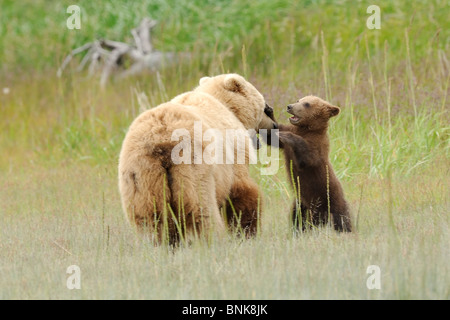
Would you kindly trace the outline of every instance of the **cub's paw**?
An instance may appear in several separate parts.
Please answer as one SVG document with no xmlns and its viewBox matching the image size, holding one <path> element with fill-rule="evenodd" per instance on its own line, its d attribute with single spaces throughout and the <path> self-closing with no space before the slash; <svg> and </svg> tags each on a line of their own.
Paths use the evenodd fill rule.
<svg viewBox="0 0 450 320">
<path fill-rule="evenodd" d="M 278 137 L 280 142 L 284 144 L 289 144 L 294 142 L 295 140 L 295 135 L 290 132 L 284 131 L 280 132 L 278 132 Z"/>
</svg>

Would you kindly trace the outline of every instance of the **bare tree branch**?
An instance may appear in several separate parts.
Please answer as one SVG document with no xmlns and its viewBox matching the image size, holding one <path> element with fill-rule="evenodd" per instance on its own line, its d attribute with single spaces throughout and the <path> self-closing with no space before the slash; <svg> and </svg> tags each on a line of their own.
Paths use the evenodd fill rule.
<svg viewBox="0 0 450 320">
<path fill-rule="evenodd" d="M 131 30 L 134 41 L 133 45 L 121 42 L 106 39 L 96 40 L 73 50 L 64 60 L 57 72 L 57 76 L 61 77 L 64 70 L 75 55 L 87 51 L 77 68 L 77 71 L 82 71 L 89 62 L 89 75 L 93 75 L 100 67 L 102 69 L 100 81 L 101 86 L 105 86 L 112 74 L 116 73 L 119 79 L 142 72 L 144 70 L 156 71 L 165 66 L 172 64 L 176 59 L 176 54 L 173 52 L 166 53 L 154 50 L 151 39 L 151 30 L 156 26 L 157 22 L 149 18 L 144 18 L 141 22 L 138 27 Z M 124 67 L 124 60 L 130 61 L 128 69 Z"/>
</svg>

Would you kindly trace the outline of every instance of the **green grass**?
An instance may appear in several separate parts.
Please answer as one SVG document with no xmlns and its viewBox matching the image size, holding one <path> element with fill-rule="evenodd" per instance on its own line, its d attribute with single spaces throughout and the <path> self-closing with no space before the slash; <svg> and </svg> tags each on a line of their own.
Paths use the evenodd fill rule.
<svg viewBox="0 0 450 320">
<path fill-rule="evenodd" d="M 308 299 L 312 298 L 389 299 L 448 299 L 448 204 L 445 200 L 450 188 L 439 172 L 416 179 L 392 179 L 394 226 L 390 224 L 387 209 L 389 195 L 387 182 L 376 179 L 356 178 L 344 183 L 353 212 L 358 214 L 357 233 L 341 236 L 326 227 L 294 238 L 288 227 L 288 212 L 292 201 L 281 188 L 266 192 L 262 234 L 257 238 L 245 242 L 232 237 L 209 244 L 199 243 L 172 252 L 167 246 L 155 247 L 135 235 L 123 217 L 116 188 L 116 171 L 111 167 L 78 166 L 74 167 L 62 167 L 47 171 L 7 175 L 8 186 L 1 193 L 2 206 L 9 213 L 0 217 L 3 228 L 0 238 L 2 257 L 0 267 L 2 272 L 0 298 L 49 298 L 218 299 Z M 66 268 L 74 263 L 81 268 L 81 290 L 70 291 L 66 287 Z M 366 289 L 367 266 L 380 265 L 382 278 L 382 290 Z M 269 175 L 260 183 L 274 186 Z"/>
<path fill-rule="evenodd" d="M 68 2 L 32 1 L 20 6 L 13 1 L 0 0 L 0 234 L 0 299 L 28 298 L 273 299 L 335 298 L 366 299 L 449 299 L 449 171 L 450 166 L 449 85 L 450 26 L 447 1 L 379 1 L 381 12 L 381 30 L 366 29 L 366 3 L 345 1 L 204 1 L 76 2 L 82 9 L 82 30 L 65 29 Z M 256 239 L 244 241 L 231 237 L 208 244 L 200 243 L 173 251 L 164 246 L 156 248 L 135 235 L 122 214 L 117 186 L 117 160 L 123 138 L 130 123 L 139 113 L 197 85 L 201 76 L 234 71 L 246 75 L 264 95 L 280 122 L 288 122 L 283 108 L 303 95 L 314 94 L 342 107 L 342 113 L 333 120 L 330 130 L 332 164 L 343 184 L 356 224 L 356 233 L 340 235 L 325 227 L 295 238 L 291 234 L 288 215 L 293 197 L 282 160 L 277 175 L 260 177 L 256 166 L 250 170 L 264 193 L 263 229 Z M 56 77 L 56 71 L 66 54 L 75 47 L 99 37 L 123 41 L 131 40 L 130 31 L 146 15 L 160 21 L 154 32 L 154 44 L 159 50 L 193 52 L 193 60 L 160 72 L 112 82 L 102 91 L 99 86 L 99 79 L 76 73 L 73 63 L 61 79 Z M 82 290 L 66 289 L 66 267 L 79 264 L 82 274 Z M 368 290 L 366 268 L 374 264 L 381 266 L 382 290 Z M 9 94 L 2 93 L 5 87 L 10 88 Z"/>
</svg>

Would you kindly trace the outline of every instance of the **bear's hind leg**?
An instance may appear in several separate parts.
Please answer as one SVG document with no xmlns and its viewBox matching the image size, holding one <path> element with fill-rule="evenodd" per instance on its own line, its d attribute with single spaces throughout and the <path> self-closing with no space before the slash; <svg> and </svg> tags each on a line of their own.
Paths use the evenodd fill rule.
<svg viewBox="0 0 450 320">
<path fill-rule="evenodd" d="M 174 239 L 188 244 L 197 239 L 207 239 L 211 237 L 223 236 L 226 230 L 223 219 L 220 214 L 215 193 L 215 182 L 208 167 L 195 167 L 187 165 L 173 166 L 170 172 L 173 181 L 178 182 L 170 184 L 171 196 L 171 209 L 169 213 L 177 235 Z M 190 179 L 194 177 L 197 179 Z"/>
<path fill-rule="evenodd" d="M 197 195 L 199 195 L 198 202 L 195 206 L 197 209 L 186 215 L 186 230 L 185 234 L 187 242 L 190 242 L 192 238 L 204 238 L 217 237 L 221 238 L 226 234 L 225 225 L 218 206 L 215 194 L 215 183 L 211 176 L 201 187 Z"/>
<path fill-rule="evenodd" d="M 339 214 L 333 214 L 333 220 L 334 228 L 336 231 L 343 232 L 352 232 L 352 225 L 350 215 L 347 208 L 346 208 Z"/>
<path fill-rule="evenodd" d="M 238 234 L 244 234 L 247 238 L 256 235 L 259 227 L 261 200 L 258 186 L 253 181 L 249 180 L 241 180 L 232 186 L 229 198 L 226 201 L 226 216 L 228 224 L 230 227 L 235 229 Z"/>
</svg>

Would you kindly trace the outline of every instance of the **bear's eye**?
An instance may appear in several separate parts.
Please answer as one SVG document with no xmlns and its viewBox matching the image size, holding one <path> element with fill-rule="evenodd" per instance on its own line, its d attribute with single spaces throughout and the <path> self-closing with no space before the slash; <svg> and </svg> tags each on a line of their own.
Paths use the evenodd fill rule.
<svg viewBox="0 0 450 320">
<path fill-rule="evenodd" d="M 310 105 L 307 101 L 305 104 L 304 102 L 304 107 L 309 108 L 310 106 Z"/>
</svg>

